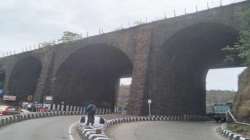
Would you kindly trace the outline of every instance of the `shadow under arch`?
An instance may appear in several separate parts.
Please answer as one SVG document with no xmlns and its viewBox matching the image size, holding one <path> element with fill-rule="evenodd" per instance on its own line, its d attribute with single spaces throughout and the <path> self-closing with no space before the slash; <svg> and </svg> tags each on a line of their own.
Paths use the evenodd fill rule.
<svg viewBox="0 0 250 140">
<path fill-rule="evenodd" d="M 0 66 L 0 97 L 1 96 L 3 96 L 4 92 L 5 78 L 5 72 L 3 69 L 2 71 Z"/>
<path fill-rule="evenodd" d="M 132 71 L 132 63 L 126 54 L 117 48 L 103 44 L 97 44 L 89 46 L 83 47 L 79 49 L 70 56 L 66 60 L 59 68 L 56 75 L 55 85 L 53 95 L 56 103 L 64 102 L 66 104 L 79 105 L 83 105 L 87 104 L 91 102 L 95 103 L 98 107 L 102 107 L 113 108 L 115 103 L 117 91 L 118 86 L 120 77 L 131 75 Z"/>
<path fill-rule="evenodd" d="M 17 61 L 19 62 L 17 62 L 15 65 L 10 77 L 9 88 L 9 94 L 11 95 L 15 95 L 17 98 L 17 103 L 19 103 L 23 101 L 27 101 L 27 97 L 30 95 L 34 96 L 38 80 L 40 77 L 42 66 L 41 61 L 36 58 L 32 56 L 27 56 Z"/>
<path fill-rule="evenodd" d="M 206 77 L 207 73 L 210 68 L 225 67 L 240 65 L 239 63 L 230 64 L 224 62 L 225 52 L 221 50 L 228 45 L 232 46 L 238 39 L 238 31 L 231 27 L 225 25 L 214 23 L 200 23 L 188 27 L 178 32 L 164 43 L 161 47 L 161 50 L 157 59 L 157 66 L 155 75 L 157 80 L 150 83 L 155 84 L 155 90 L 148 95 L 155 101 L 152 105 L 152 112 L 155 114 L 192 114 L 201 115 L 205 114 L 206 92 Z"/>
</svg>

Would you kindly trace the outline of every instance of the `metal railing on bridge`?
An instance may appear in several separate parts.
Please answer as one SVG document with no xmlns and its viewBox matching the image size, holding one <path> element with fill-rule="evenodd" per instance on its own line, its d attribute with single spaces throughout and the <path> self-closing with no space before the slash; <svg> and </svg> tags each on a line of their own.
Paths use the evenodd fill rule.
<svg viewBox="0 0 250 140">
<path fill-rule="evenodd" d="M 147 24 L 158 21 L 176 17 L 185 15 L 190 14 L 194 14 L 203 11 L 224 6 L 226 6 L 246 1 L 247 0 L 217 0 L 213 1 L 208 1 L 204 3 L 202 4 L 204 5 L 194 5 L 193 9 L 191 10 L 186 8 L 181 12 L 178 11 L 173 8 L 172 10 L 172 14 L 169 10 L 167 15 L 165 11 L 163 15 L 163 16 L 159 18 L 151 18 L 151 21 L 149 18 L 145 17 L 141 20 L 137 21 L 132 24 L 129 24 L 128 22 L 127 26 L 120 26 L 114 30 L 107 31 L 106 33 L 113 32 L 130 28 L 142 25 Z M 0 53 L 0 58 L 20 54 L 20 53 L 31 52 L 39 49 L 51 47 L 55 46 L 59 44 L 66 43 L 60 40 L 51 40 L 53 41 L 49 41 L 42 43 L 40 43 L 36 45 L 31 45 L 22 49 L 23 50 L 15 51 L 8 51 L 1 54 Z M 92 35 L 88 32 L 86 32 L 86 36 L 82 38 L 72 40 L 72 41 L 79 40 L 93 36 L 104 34 L 105 34 L 104 29 L 102 28 L 98 28 L 97 32 L 92 34 Z"/>
</svg>

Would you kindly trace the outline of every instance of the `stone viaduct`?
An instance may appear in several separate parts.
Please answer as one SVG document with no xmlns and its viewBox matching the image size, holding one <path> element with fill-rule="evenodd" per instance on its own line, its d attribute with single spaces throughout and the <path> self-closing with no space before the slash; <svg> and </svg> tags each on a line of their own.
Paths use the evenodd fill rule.
<svg viewBox="0 0 250 140">
<path fill-rule="evenodd" d="M 132 78 L 131 92 L 128 107 L 129 114 L 147 114 L 147 98 L 153 99 L 152 110 L 153 114 L 205 114 L 205 97 L 206 85 L 205 81 L 208 70 L 214 68 L 240 66 L 236 58 L 234 62 L 224 62 L 225 52 L 220 50 L 227 45 L 232 45 L 238 38 L 239 28 L 239 11 L 250 6 L 250 2 L 244 2 L 236 4 L 211 9 L 192 14 L 162 20 L 137 26 L 130 28 L 86 38 L 72 42 L 64 43 L 6 57 L 0 59 L 0 80 L 4 80 L 4 90 L 6 95 L 16 95 L 19 100 L 28 95 L 34 95 L 34 100 L 41 101 L 45 95 L 52 95 L 56 104 L 62 101 L 66 104 L 71 104 L 80 105 L 84 102 L 93 101 L 100 107 L 113 107 L 115 102 L 118 83 L 118 79 L 122 77 L 131 76 Z"/>
</svg>

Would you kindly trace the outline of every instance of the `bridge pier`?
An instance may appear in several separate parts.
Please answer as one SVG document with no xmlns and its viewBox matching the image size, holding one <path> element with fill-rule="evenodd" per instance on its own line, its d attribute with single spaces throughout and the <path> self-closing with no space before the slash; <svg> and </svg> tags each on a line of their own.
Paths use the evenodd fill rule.
<svg viewBox="0 0 250 140">
<path fill-rule="evenodd" d="M 132 75 L 132 81 L 131 90 L 128 106 L 128 112 L 129 114 L 138 115 L 142 115 L 146 113 L 145 110 L 147 97 L 146 94 L 147 87 L 146 86 L 147 82 L 148 62 L 151 44 L 151 33 L 146 31 L 142 31 L 138 33 L 136 37 L 136 44 L 135 48 L 137 53 L 134 59 L 134 65 Z"/>
</svg>

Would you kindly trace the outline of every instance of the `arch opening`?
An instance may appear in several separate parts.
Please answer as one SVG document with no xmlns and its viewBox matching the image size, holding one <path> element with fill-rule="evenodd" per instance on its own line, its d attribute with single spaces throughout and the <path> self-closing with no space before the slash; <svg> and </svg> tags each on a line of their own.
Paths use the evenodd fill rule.
<svg viewBox="0 0 250 140">
<path fill-rule="evenodd" d="M 120 79 L 118 93 L 117 92 L 116 106 L 120 112 L 126 113 L 128 110 L 128 103 L 130 95 L 130 91 L 132 82 L 132 77 L 123 77 L 121 78 Z"/>
<path fill-rule="evenodd" d="M 155 83 L 156 88 L 155 93 L 148 94 L 152 99 L 157 101 L 157 103 L 152 104 L 152 111 L 156 114 L 194 114 L 203 115 L 206 111 L 206 76 L 209 69 L 214 68 L 232 67 L 240 65 L 238 60 L 236 59 L 232 62 L 225 62 L 225 52 L 221 50 L 227 46 L 231 46 L 238 40 L 238 31 L 230 27 L 224 25 L 212 23 L 201 23 L 189 27 L 178 32 L 168 40 L 165 43 L 161 48 L 161 51 L 157 61 L 158 61 L 157 69 L 155 74 L 158 79 Z"/>
<path fill-rule="evenodd" d="M 247 68 L 245 67 L 236 67 L 232 68 L 227 68 L 209 69 L 206 79 L 206 114 L 211 115 L 225 111 L 232 110 L 234 99 L 237 94 L 238 89 L 239 75 Z"/>
<path fill-rule="evenodd" d="M 13 95 L 16 96 L 17 103 L 21 103 L 24 101 L 33 101 L 32 98 L 34 96 L 37 84 L 40 77 L 40 75 L 42 67 L 41 63 L 37 58 L 30 56 L 28 56 L 18 61 L 14 67 L 10 77 L 9 88 L 9 95 Z"/>
<path fill-rule="evenodd" d="M 85 105 L 89 103 L 95 103 L 99 107 L 114 108 L 116 102 L 118 89 L 119 89 L 119 79 L 122 77 L 126 77 L 131 75 L 132 71 L 132 64 L 130 60 L 127 55 L 117 48 L 101 44 L 80 48 L 77 52 L 76 52 L 71 55 L 60 67 L 56 74 L 55 86 L 55 90 L 53 94 L 55 97 L 55 102 L 58 103 L 64 102 L 65 104 L 78 105 Z"/>
</svg>

